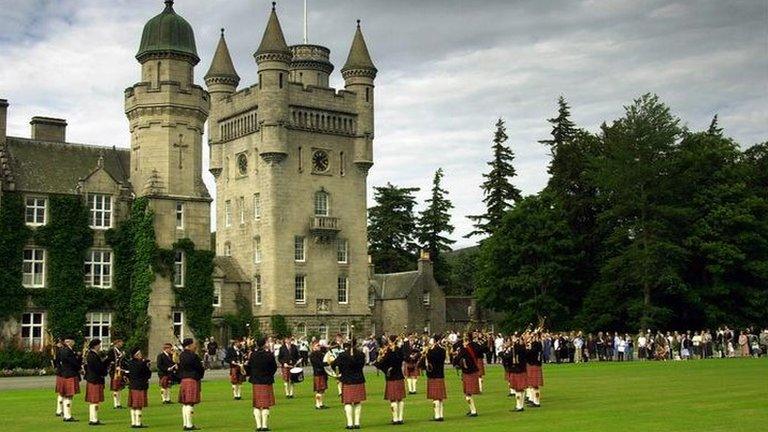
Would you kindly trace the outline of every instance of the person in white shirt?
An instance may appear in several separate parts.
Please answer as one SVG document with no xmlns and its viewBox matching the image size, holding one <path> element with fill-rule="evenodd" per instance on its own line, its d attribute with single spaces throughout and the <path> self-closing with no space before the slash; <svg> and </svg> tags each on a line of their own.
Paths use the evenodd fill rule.
<svg viewBox="0 0 768 432">
<path fill-rule="evenodd" d="M 501 334 L 498 334 L 494 341 L 494 345 L 496 353 L 496 357 L 500 363 L 501 356 L 500 358 L 500 355 L 504 348 L 504 339 Z"/>
<path fill-rule="evenodd" d="M 580 331 L 574 339 L 573 342 L 575 352 L 574 353 L 574 362 L 577 363 L 583 362 L 582 361 L 583 344 L 584 344 L 582 331 Z"/>
<path fill-rule="evenodd" d="M 647 339 L 644 333 L 641 332 L 638 337 L 638 358 L 642 361 L 646 360 L 648 358 L 647 345 Z"/>
<path fill-rule="evenodd" d="M 617 360 L 620 361 L 624 361 L 624 357 L 626 349 L 626 341 L 624 338 L 617 335 L 615 339 L 616 340 L 617 352 Z"/>
</svg>

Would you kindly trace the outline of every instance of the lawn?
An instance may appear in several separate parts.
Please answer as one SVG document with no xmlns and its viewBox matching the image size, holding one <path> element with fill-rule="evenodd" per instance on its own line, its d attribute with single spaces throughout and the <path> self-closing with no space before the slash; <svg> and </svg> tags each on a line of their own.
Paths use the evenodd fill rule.
<svg viewBox="0 0 768 432">
<path fill-rule="evenodd" d="M 449 394 L 445 409 L 445 423 L 430 422 L 432 404 L 424 398 L 424 379 L 419 382 L 420 393 L 407 398 L 403 430 L 468 431 L 622 431 L 763 431 L 768 423 L 768 359 L 730 359 L 682 362 L 599 363 L 545 366 L 545 385 L 542 395 L 542 408 L 528 409 L 522 413 L 512 413 L 513 399 L 506 397 L 507 391 L 500 367 L 488 367 L 484 394 L 477 397 L 478 418 L 465 418 L 466 406 L 460 392 L 460 380 L 451 370 L 448 376 Z M 81 393 L 75 400 L 74 414 L 81 422 L 66 424 L 52 414 L 55 402 L 52 389 L 0 391 L 0 431 L 79 431 L 94 430 L 87 425 L 87 408 Z M 272 411 L 270 426 L 273 431 L 343 431 L 344 419 L 338 399 L 332 395 L 326 402 L 332 408 L 324 411 L 314 411 L 310 380 L 298 385 L 297 398 L 290 400 L 281 397 L 282 385 L 276 386 L 277 404 Z M 250 404 L 250 387 L 245 385 L 243 401 L 231 400 L 229 383 L 224 380 L 204 381 L 202 404 L 196 409 L 195 423 L 206 431 L 246 431 L 255 429 Z M 372 374 L 368 376 L 368 401 L 364 404 L 362 428 L 371 431 L 391 431 L 388 405 L 382 398 L 383 377 Z M 154 431 L 181 431 L 180 405 L 159 405 L 159 394 L 153 385 L 149 409 L 145 409 L 145 423 Z M 100 419 L 108 425 L 95 429 L 104 432 L 129 429 L 129 414 L 127 410 L 112 410 L 109 402 L 103 406 Z"/>
</svg>

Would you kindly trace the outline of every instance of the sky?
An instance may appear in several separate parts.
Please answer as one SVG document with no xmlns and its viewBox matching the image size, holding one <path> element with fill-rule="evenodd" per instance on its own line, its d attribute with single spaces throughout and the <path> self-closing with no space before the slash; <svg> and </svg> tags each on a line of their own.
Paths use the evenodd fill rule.
<svg viewBox="0 0 768 432">
<path fill-rule="evenodd" d="M 345 60 L 358 18 L 377 69 L 374 154 L 375 164 L 369 175 L 369 187 L 391 184 L 423 188 L 416 196 L 421 203 L 427 197 L 435 169 L 445 169 L 444 183 L 455 206 L 452 217 L 456 247 L 473 245 L 478 238 L 463 239 L 472 226 L 465 216 L 484 212 L 480 187 L 491 153 L 490 146 L 496 120 L 504 117 L 517 175 L 512 182 L 526 194 L 535 194 L 547 183 L 548 150 L 537 141 L 547 138 L 551 128 L 546 120 L 554 115 L 558 95 L 568 99 L 576 125 L 592 131 L 622 116 L 623 108 L 645 92 L 656 92 L 692 130 L 705 129 L 716 113 L 725 132 L 745 147 L 768 139 L 768 1 L 554 0 L 517 1 L 421 0 L 308 0 L 308 42 L 329 47 L 335 67 L 330 86 L 343 88 L 339 70 Z M 123 112 L 123 90 L 138 81 L 140 69 L 135 57 L 144 23 L 164 8 L 161 0 L 0 0 L 0 98 L 9 99 L 8 135 L 28 137 L 30 117 L 37 115 L 66 118 L 68 141 L 125 147 L 129 145 L 128 123 Z M 222 26 L 243 87 L 256 83 L 257 69 L 252 54 L 258 46 L 271 6 L 266 0 L 176 0 L 175 10 L 192 24 L 201 61 L 194 74 L 199 85 L 208 67 Z M 278 1 L 277 10 L 288 44 L 302 43 L 303 0 Z M 214 196 L 214 181 L 205 168 L 204 179 Z"/>
</svg>

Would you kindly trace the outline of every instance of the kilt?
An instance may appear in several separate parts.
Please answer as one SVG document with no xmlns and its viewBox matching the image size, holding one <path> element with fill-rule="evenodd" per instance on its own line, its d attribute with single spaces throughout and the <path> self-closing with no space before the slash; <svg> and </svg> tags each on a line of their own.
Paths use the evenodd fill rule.
<svg viewBox="0 0 768 432">
<path fill-rule="evenodd" d="M 229 373 L 231 385 L 232 384 L 242 384 L 245 380 L 245 376 L 243 375 L 239 366 L 234 366 L 236 367 L 230 367 L 230 375 Z"/>
<path fill-rule="evenodd" d="M 100 403 L 104 401 L 104 384 L 98 384 L 87 382 L 86 384 L 85 397 L 85 401 L 92 404 L 96 404 Z"/>
<path fill-rule="evenodd" d="M 526 372 L 520 372 L 518 373 L 512 372 L 507 373 L 507 379 L 510 388 L 516 391 L 523 391 L 527 386 L 527 376 Z"/>
<path fill-rule="evenodd" d="M 172 385 L 172 379 L 170 375 L 165 375 L 167 376 L 160 377 L 159 384 L 161 388 L 165 389 L 169 389 Z"/>
<path fill-rule="evenodd" d="M 55 387 L 55 393 L 60 394 L 61 392 L 62 385 L 63 379 L 61 376 L 57 375 L 56 374 Z"/>
<path fill-rule="evenodd" d="M 147 390 L 136 390 L 130 389 L 128 395 L 128 404 L 129 408 L 134 409 L 141 409 L 147 407 L 148 403 Z"/>
<path fill-rule="evenodd" d="M 342 393 L 341 398 L 343 404 L 356 404 L 366 400 L 366 391 L 364 383 L 358 384 L 342 384 Z"/>
<path fill-rule="evenodd" d="M 290 371 L 291 367 L 281 367 L 281 374 L 284 381 L 290 383 L 291 381 L 291 376 Z"/>
<path fill-rule="evenodd" d="M 480 393 L 479 379 L 479 375 L 476 371 L 475 373 L 463 373 L 462 376 L 463 393 L 466 395 L 472 395 Z"/>
<path fill-rule="evenodd" d="M 443 378 L 427 378 L 427 399 L 434 400 L 443 400 L 447 398 L 446 391 L 445 382 Z"/>
<path fill-rule="evenodd" d="M 71 398 L 76 394 L 80 394 L 80 388 L 79 377 L 74 377 L 66 378 L 62 377 L 61 385 L 59 393 L 60 396 L 65 397 Z"/>
<path fill-rule="evenodd" d="M 113 391 L 120 391 L 124 388 L 125 384 L 123 379 L 119 378 L 114 378 L 113 376 L 110 381 L 110 390 Z"/>
<path fill-rule="evenodd" d="M 328 377 L 325 375 L 321 375 L 319 376 L 314 376 L 313 389 L 316 393 L 321 393 L 325 391 L 328 387 Z"/>
<path fill-rule="evenodd" d="M 392 402 L 396 402 L 401 401 L 405 399 L 405 384 L 403 380 L 395 380 L 393 381 L 386 381 L 386 386 L 385 390 L 384 399 Z"/>
<path fill-rule="evenodd" d="M 528 364 L 526 368 L 527 383 L 527 387 L 538 388 L 543 386 L 543 377 L 542 370 L 541 366 L 532 365 Z"/>
<path fill-rule="evenodd" d="M 200 384 L 197 380 L 190 378 L 185 378 L 181 380 L 179 395 L 179 403 L 186 405 L 194 405 L 200 403 L 201 399 L 201 391 Z"/>
<path fill-rule="evenodd" d="M 252 402 L 253 408 L 262 409 L 269 409 L 270 407 L 275 405 L 275 400 L 273 388 L 273 385 L 269 384 L 252 384 Z"/>
<path fill-rule="evenodd" d="M 410 363 L 406 363 L 405 368 L 405 373 L 406 377 L 411 378 L 417 378 L 420 376 L 420 372 L 416 364 Z"/>
<path fill-rule="evenodd" d="M 476 360 L 476 365 L 478 369 L 478 377 L 483 377 L 485 374 L 485 365 L 482 357 L 478 357 Z"/>
</svg>

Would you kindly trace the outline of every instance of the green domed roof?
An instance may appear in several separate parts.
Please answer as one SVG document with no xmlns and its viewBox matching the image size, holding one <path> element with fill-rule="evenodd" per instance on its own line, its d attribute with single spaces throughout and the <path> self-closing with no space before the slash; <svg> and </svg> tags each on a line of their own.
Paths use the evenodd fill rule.
<svg viewBox="0 0 768 432">
<path fill-rule="evenodd" d="M 143 30 L 140 46 L 136 58 L 140 61 L 152 54 L 175 54 L 189 57 L 195 64 L 200 61 L 197 53 L 193 30 L 190 24 L 173 10 L 173 0 L 165 0 L 166 7 L 161 13 L 148 21 Z"/>
</svg>

